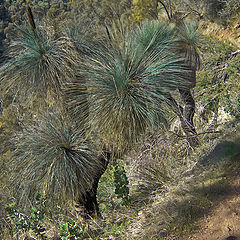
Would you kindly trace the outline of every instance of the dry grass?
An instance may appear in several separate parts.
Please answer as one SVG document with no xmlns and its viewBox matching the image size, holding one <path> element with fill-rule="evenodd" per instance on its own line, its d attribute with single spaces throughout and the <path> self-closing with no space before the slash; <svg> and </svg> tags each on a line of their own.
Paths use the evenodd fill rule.
<svg viewBox="0 0 240 240">
<path fill-rule="evenodd" d="M 129 157 L 131 159 L 128 173 L 130 178 L 131 188 L 133 192 L 132 197 L 132 202 L 139 212 L 129 226 L 126 235 L 126 239 L 178 239 L 183 236 L 185 237 L 197 229 L 197 221 L 208 214 L 215 201 L 223 197 L 229 184 L 229 179 L 239 164 L 233 159 L 240 147 L 238 138 L 234 139 L 226 134 L 226 136 L 214 140 L 209 135 L 201 137 L 202 143 L 198 148 L 194 149 L 187 148 L 185 140 L 181 140 L 168 133 L 164 135 L 163 133 L 155 139 L 148 139 L 141 151 L 135 152 Z M 228 129 L 229 133 L 235 131 L 235 136 L 237 131 L 235 127 Z"/>
</svg>

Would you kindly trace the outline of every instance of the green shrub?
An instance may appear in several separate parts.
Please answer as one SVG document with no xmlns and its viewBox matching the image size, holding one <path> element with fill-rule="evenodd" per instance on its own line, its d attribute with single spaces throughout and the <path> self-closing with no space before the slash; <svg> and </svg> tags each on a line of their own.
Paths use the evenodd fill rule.
<svg viewBox="0 0 240 240">
<path fill-rule="evenodd" d="M 67 223 L 60 225 L 59 226 L 61 239 L 64 240 L 77 240 L 82 239 L 83 236 L 84 226 L 80 226 L 72 219 L 70 219 Z"/>
<path fill-rule="evenodd" d="M 228 41 L 222 41 L 215 38 L 205 37 L 205 40 L 201 47 L 202 55 L 202 69 L 198 72 L 197 77 L 197 86 L 196 91 L 200 97 L 196 99 L 204 109 L 204 115 L 207 116 L 213 111 L 216 115 L 218 112 L 218 108 L 225 107 L 226 95 L 230 92 L 235 92 L 237 88 L 236 83 L 235 83 L 238 76 L 239 68 L 239 61 L 238 57 L 233 57 L 232 54 L 236 49 L 233 44 Z"/>
<path fill-rule="evenodd" d="M 122 167 L 118 165 L 115 166 L 114 177 L 115 193 L 118 198 L 120 199 L 120 203 L 122 204 L 126 204 L 130 199 L 129 194 L 129 188 L 128 186 L 129 182 L 127 177 L 126 172 L 123 167 Z"/>
<path fill-rule="evenodd" d="M 43 223 L 44 217 L 46 213 L 46 200 L 43 194 L 39 194 L 36 196 L 35 207 L 31 209 L 31 214 L 29 215 L 20 212 L 15 202 L 9 204 L 6 209 L 8 214 L 8 218 L 11 224 L 13 232 L 17 232 L 20 231 L 24 233 L 28 232 L 32 232 L 33 234 L 41 239 L 47 239 L 47 237 L 45 233 L 46 228 L 45 228 Z"/>
<path fill-rule="evenodd" d="M 233 97 L 232 99 L 230 95 L 231 94 L 226 95 L 226 105 L 225 110 L 231 114 L 231 116 L 235 117 L 236 119 L 240 120 L 240 92 L 238 95 Z"/>
</svg>

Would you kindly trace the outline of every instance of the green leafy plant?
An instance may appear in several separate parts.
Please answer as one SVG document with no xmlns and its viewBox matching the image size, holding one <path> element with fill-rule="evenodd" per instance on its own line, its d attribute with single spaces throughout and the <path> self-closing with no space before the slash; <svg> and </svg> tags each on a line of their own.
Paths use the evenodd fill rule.
<svg viewBox="0 0 240 240">
<path fill-rule="evenodd" d="M 108 167 L 104 173 L 101 177 L 98 186 L 98 194 L 99 206 L 102 212 L 103 212 L 108 209 L 111 209 L 114 205 L 115 207 L 115 199 L 116 197 L 115 192 L 114 177 L 114 173 L 115 169 L 113 165 L 112 164 L 108 166 Z"/>
<path fill-rule="evenodd" d="M 230 94 L 227 94 L 226 97 L 226 105 L 225 110 L 228 112 L 237 119 L 239 120 L 240 118 L 240 92 L 238 95 L 233 98 L 235 99 L 231 98 L 230 99 Z"/>
<path fill-rule="evenodd" d="M 127 177 L 126 172 L 124 168 L 118 165 L 115 166 L 114 177 L 115 193 L 117 197 L 121 200 L 120 202 L 121 204 L 125 204 L 130 200 L 129 193 L 129 188 L 128 186 L 129 182 Z"/>
<path fill-rule="evenodd" d="M 28 232 L 32 232 L 38 237 L 40 237 L 40 239 L 47 239 L 45 232 L 46 229 L 43 224 L 44 217 L 46 213 L 46 200 L 43 194 L 39 194 L 36 196 L 35 207 L 31 209 L 31 215 L 28 215 L 20 212 L 15 202 L 9 204 L 6 208 L 6 210 L 8 214 L 9 219 L 13 227 L 13 231 L 16 232 L 21 231 L 24 233 Z"/>
<path fill-rule="evenodd" d="M 60 225 L 59 226 L 61 239 L 64 240 L 73 240 L 82 239 L 84 230 L 84 225 L 81 226 L 72 219 L 70 219 L 67 223 Z"/>
</svg>

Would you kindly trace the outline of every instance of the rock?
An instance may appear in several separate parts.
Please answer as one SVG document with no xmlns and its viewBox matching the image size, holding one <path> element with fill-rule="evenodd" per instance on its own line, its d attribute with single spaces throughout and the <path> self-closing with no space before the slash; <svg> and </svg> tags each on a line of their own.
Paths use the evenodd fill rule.
<svg viewBox="0 0 240 240">
<path fill-rule="evenodd" d="M 224 240 L 238 240 L 240 239 L 234 236 L 230 236 L 223 239 Z"/>
</svg>

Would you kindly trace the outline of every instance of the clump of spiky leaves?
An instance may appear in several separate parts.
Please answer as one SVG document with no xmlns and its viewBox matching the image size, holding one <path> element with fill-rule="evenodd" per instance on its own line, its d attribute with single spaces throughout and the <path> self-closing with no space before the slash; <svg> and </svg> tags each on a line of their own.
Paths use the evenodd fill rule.
<svg viewBox="0 0 240 240">
<path fill-rule="evenodd" d="M 190 84 L 189 87 L 191 88 L 195 87 L 196 83 L 196 72 L 200 67 L 200 53 L 198 48 L 201 41 L 202 41 L 202 37 L 198 30 L 198 26 L 193 22 L 181 21 L 177 23 L 176 22 L 175 28 L 176 32 L 176 36 L 174 44 L 175 46 L 176 54 L 180 55 L 183 59 L 182 65 L 189 70 L 184 73 L 182 77 L 186 79 Z"/>
<path fill-rule="evenodd" d="M 19 35 L 15 41 L 14 40 L 10 46 L 10 55 L 9 53 L 10 60 L 0 68 L 0 76 L 1 86 L 4 91 L 13 90 L 19 92 L 19 96 L 23 99 L 30 99 L 29 96 L 35 96 L 39 93 L 47 95 L 46 93 L 53 93 L 59 96 L 63 85 L 64 84 L 75 76 L 75 67 L 78 60 L 78 55 L 70 39 L 65 36 L 58 37 L 46 27 L 36 27 L 34 30 L 18 28 Z"/>
<path fill-rule="evenodd" d="M 91 32 L 87 31 L 90 29 L 88 27 L 86 30 L 86 28 L 78 23 L 70 22 L 65 28 L 65 30 L 67 34 L 72 41 L 75 47 L 79 54 L 83 57 L 86 55 L 90 55 L 94 53 L 97 49 L 94 49 L 97 47 L 93 42 L 98 36 L 90 31 Z"/>
<path fill-rule="evenodd" d="M 164 48 L 170 48 L 176 39 L 175 40 L 175 35 L 173 26 L 165 23 L 162 23 L 158 21 L 147 21 L 142 24 L 142 25 L 138 26 L 136 30 L 134 31 L 133 36 L 134 37 L 137 44 L 138 49 L 144 53 L 146 51 L 160 51 Z"/>
<path fill-rule="evenodd" d="M 118 48 L 111 48 L 111 44 L 107 44 L 108 47 L 101 46 L 101 51 L 96 52 L 92 58 L 90 55 L 84 63 L 81 73 L 85 80 L 83 85 L 82 78 L 75 82 L 73 88 L 75 89 L 72 104 L 80 105 L 86 101 L 83 97 L 84 91 L 88 97 L 87 103 L 89 112 L 87 122 L 89 129 L 98 135 L 103 142 L 108 145 L 123 149 L 135 143 L 139 138 L 143 134 L 150 128 L 164 119 L 164 111 L 167 105 L 175 104 L 170 97 L 169 91 L 178 87 L 187 88 L 188 82 L 180 77 L 180 73 L 185 71 L 180 63 L 182 59 L 178 56 L 174 56 L 174 51 L 170 52 L 172 35 L 168 34 L 149 34 L 148 46 L 152 41 L 157 41 L 161 43 L 155 47 L 142 47 L 143 45 L 134 34 L 146 34 L 140 26 L 140 32 L 131 32 L 127 34 L 124 43 Z M 157 37 L 161 37 L 165 38 L 165 35 L 169 36 L 169 41 L 165 40 L 160 41 Z M 158 31 L 166 31 L 166 28 L 159 28 Z M 76 89 L 79 89 L 78 94 Z"/>
<path fill-rule="evenodd" d="M 13 182 L 16 186 L 16 195 L 23 200 L 34 195 L 37 192 L 41 191 L 46 193 L 47 198 L 60 199 L 60 200 L 69 199 L 79 200 L 87 190 L 91 187 L 93 177 L 101 164 L 97 159 L 94 153 L 89 146 L 81 132 L 75 130 L 74 124 L 61 116 L 52 113 L 48 113 L 43 116 L 31 126 L 26 127 L 16 135 L 14 140 L 15 148 L 12 160 L 13 172 Z"/>
<path fill-rule="evenodd" d="M 202 41 L 202 37 L 199 31 L 198 32 L 198 27 L 196 23 L 194 22 L 190 22 L 184 21 L 184 22 L 176 25 L 176 29 L 178 38 L 178 43 L 177 48 L 178 46 L 178 51 L 184 56 L 185 60 L 185 61 L 192 69 L 197 70 L 199 69 L 200 65 L 200 56 L 198 48 L 201 41 Z"/>
</svg>

